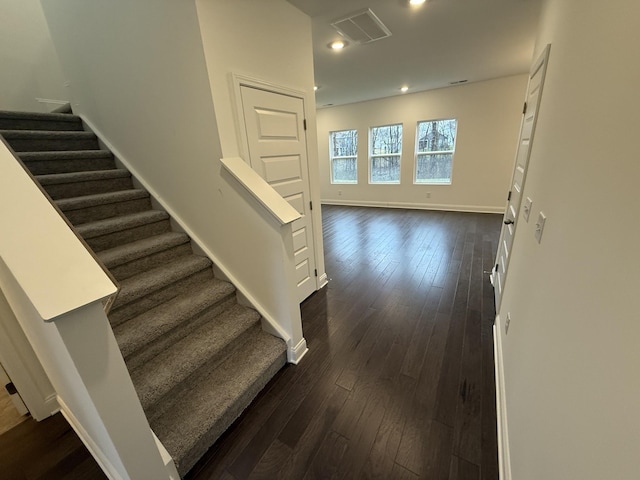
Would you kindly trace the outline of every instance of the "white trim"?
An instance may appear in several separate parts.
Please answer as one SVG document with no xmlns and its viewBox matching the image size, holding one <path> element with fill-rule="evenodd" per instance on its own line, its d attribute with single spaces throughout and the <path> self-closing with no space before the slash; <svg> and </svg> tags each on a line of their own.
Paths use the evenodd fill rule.
<svg viewBox="0 0 640 480">
<path fill-rule="evenodd" d="M 143 178 L 132 165 L 101 133 L 85 116 L 81 114 L 82 120 L 90 130 L 98 136 L 100 140 L 135 178 L 159 205 L 163 209 L 169 214 L 171 218 L 191 239 L 196 248 L 200 249 L 216 266 L 229 282 L 235 286 L 237 291 L 264 318 L 279 335 L 284 341 L 289 341 L 290 337 L 283 332 L 278 323 L 265 309 L 247 289 L 244 284 L 239 281 L 211 250 L 205 247 L 205 245 L 197 235 L 181 221 L 180 217 L 165 203 L 160 195 Z"/>
<path fill-rule="evenodd" d="M 494 357 L 496 396 L 497 424 L 498 450 L 499 476 L 500 480 L 511 480 L 510 455 L 508 436 L 507 415 L 504 374 L 504 369 L 501 338 L 499 334 L 500 322 L 499 315 L 496 315 L 495 323 L 493 327 L 494 347 Z"/>
<path fill-rule="evenodd" d="M 290 223 L 301 218 L 300 213 L 296 210 L 270 185 L 242 159 L 238 157 L 232 157 L 230 158 L 222 158 L 221 162 L 225 169 L 279 222 L 283 225 Z"/>
<path fill-rule="evenodd" d="M 465 205 L 433 204 L 414 203 L 406 202 L 390 202 L 372 201 L 332 200 L 326 199 L 321 201 L 322 204 L 331 205 L 356 206 L 372 207 L 391 208 L 416 209 L 425 210 L 452 211 L 478 213 L 491 213 L 504 214 L 504 207 Z"/>
<path fill-rule="evenodd" d="M 305 338 L 302 338 L 297 345 L 293 347 L 288 343 L 287 348 L 287 352 L 288 362 L 297 365 L 306 354 L 308 350 L 307 344 Z"/>
<path fill-rule="evenodd" d="M 155 433 L 151 430 L 153 436 L 157 447 L 160 453 L 168 475 L 169 480 L 180 480 L 180 476 L 174 463 L 173 459 L 162 443 L 158 438 Z"/>
<path fill-rule="evenodd" d="M 41 98 L 35 97 L 35 99 L 38 103 L 42 103 L 58 105 L 65 105 L 69 103 L 69 101 L 67 100 L 60 100 Z"/>
<path fill-rule="evenodd" d="M 328 283 L 328 277 L 326 273 L 324 273 L 318 277 L 318 289 L 320 289 L 327 285 Z"/>
<path fill-rule="evenodd" d="M 60 396 L 57 396 L 57 400 L 62 414 L 69 423 L 91 454 L 98 465 L 110 480 L 123 480 L 123 479 L 104 453 L 94 441 L 74 415 Z"/>
</svg>

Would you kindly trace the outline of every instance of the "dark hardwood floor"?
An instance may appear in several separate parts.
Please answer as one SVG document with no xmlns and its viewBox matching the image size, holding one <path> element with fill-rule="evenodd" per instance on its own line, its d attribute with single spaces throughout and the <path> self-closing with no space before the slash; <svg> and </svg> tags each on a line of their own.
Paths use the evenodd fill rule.
<svg viewBox="0 0 640 480">
<path fill-rule="evenodd" d="M 338 478 L 498 480 L 496 420 L 492 328 L 494 313 L 493 292 L 486 272 L 492 269 L 502 218 L 498 215 L 323 206 L 326 271 L 330 278 L 329 285 L 306 300 L 302 305 L 303 331 L 310 350 L 299 366 L 287 366 L 274 378 L 246 412 L 191 471 L 188 479 L 297 479 Z"/>
<path fill-rule="evenodd" d="M 310 350 L 299 366 L 285 366 L 234 424 L 188 474 L 188 480 L 301 479 L 330 478 L 343 479 L 372 478 L 398 480 L 409 479 L 498 480 L 492 326 L 494 311 L 492 287 L 485 272 L 491 269 L 499 235 L 501 215 L 323 206 L 326 269 L 330 278 L 329 285 L 306 300 L 302 306 L 303 330 Z M 51 426 L 27 422 L 32 430 L 17 434 L 19 427 L 0 437 L 0 478 L 103 478 L 87 452 L 65 437 L 74 435 L 60 418 L 47 421 Z M 38 455 L 47 455 L 50 472 L 43 467 L 32 473 Z M 72 476 L 74 467 L 87 469 L 82 477 Z M 31 455 L 23 453 L 37 442 Z M 52 444 L 44 454 L 41 445 Z"/>
</svg>

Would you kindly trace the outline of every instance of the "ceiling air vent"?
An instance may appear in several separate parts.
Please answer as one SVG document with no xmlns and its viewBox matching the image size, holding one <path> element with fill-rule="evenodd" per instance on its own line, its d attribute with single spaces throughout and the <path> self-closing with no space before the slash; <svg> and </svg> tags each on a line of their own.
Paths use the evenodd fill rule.
<svg viewBox="0 0 640 480">
<path fill-rule="evenodd" d="M 354 43 L 363 44 L 379 40 L 391 36 L 391 32 L 370 9 L 365 9 L 351 14 L 333 22 L 331 24 L 341 35 L 353 41 Z"/>
</svg>

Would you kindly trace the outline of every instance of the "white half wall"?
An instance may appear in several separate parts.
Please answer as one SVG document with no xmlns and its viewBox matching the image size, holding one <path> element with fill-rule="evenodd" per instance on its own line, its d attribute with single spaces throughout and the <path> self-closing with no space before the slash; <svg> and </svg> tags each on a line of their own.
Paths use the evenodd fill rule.
<svg viewBox="0 0 640 480">
<path fill-rule="evenodd" d="M 314 208 L 313 213 L 316 259 L 318 278 L 322 278 L 325 273 L 323 247 L 318 168 L 316 124 L 311 28 L 311 22 L 308 16 L 284 0 L 196 0 L 200 28 L 219 133 L 222 152 L 225 158 L 234 157 L 248 158 L 240 129 L 245 128 L 238 117 L 232 74 L 239 75 L 300 92 L 304 96 L 307 128 L 308 161 L 311 199 L 318 208 Z"/>
<path fill-rule="evenodd" d="M 60 65 L 39 0 L 3 0 L 0 5 L 0 57 L 2 61 L 0 68 L 0 109 L 5 110 L 47 112 L 56 108 L 60 104 L 40 102 L 37 98 L 48 100 L 67 101 L 68 97 Z"/>
<path fill-rule="evenodd" d="M 499 318 L 512 317 L 507 335 L 502 321 L 497 325 L 502 351 L 511 476 L 515 480 L 638 479 L 640 451 L 640 317 L 637 300 L 640 283 L 640 256 L 638 252 L 638 226 L 640 166 L 637 150 L 640 66 L 638 55 L 640 3 L 618 0 L 599 3 L 576 0 L 549 0 L 544 3 L 536 56 L 550 43 L 550 57 L 524 194 L 534 201 L 529 223 L 521 219 L 516 233 Z M 541 210 L 547 217 L 541 244 L 534 239 L 535 220 Z"/>
<path fill-rule="evenodd" d="M 526 74 L 464 85 L 321 109 L 317 111 L 321 197 L 324 203 L 491 212 L 503 213 L 514 160 L 527 80 Z M 453 162 L 452 185 L 417 185 L 413 183 L 417 121 L 455 117 L 458 121 L 457 144 Z M 368 154 L 368 138 L 370 126 L 403 123 L 403 144 L 401 162 L 401 183 L 393 185 L 369 185 Z M 329 132 L 348 129 L 356 129 L 358 133 L 358 184 L 332 184 L 330 175 L 329 144 Z"/>
</svg>

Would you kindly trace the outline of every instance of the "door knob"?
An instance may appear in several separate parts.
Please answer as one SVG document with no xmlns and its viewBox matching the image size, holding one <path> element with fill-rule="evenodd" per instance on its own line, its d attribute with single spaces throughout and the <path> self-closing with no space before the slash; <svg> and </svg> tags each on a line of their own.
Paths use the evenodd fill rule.
<svg viewBox="0 0 640 480">
<path fill-rule="evenodd" d="M 504 221 L 504 224 L 507 225 L 514 224 L 514 220 L 510 219 L 508 219 Z"/>
</svg>

